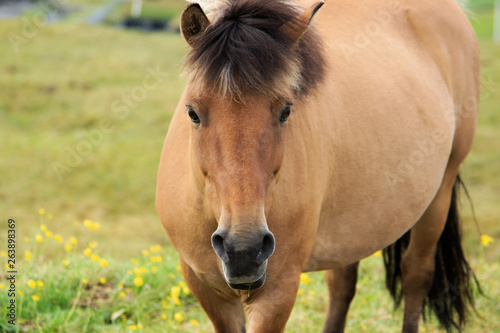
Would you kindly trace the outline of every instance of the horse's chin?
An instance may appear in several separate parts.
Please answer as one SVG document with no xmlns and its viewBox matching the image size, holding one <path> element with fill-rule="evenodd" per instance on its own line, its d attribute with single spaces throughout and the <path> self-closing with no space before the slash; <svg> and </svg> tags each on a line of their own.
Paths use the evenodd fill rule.
<svg viewBox="0 0 500 333">
<path fill-rule="evenodd" d="M 264 283 L 266 279 L 266 274 L 264 273 L 261 277 L 256 280 L 252 282 L 244 283 L 231 283 L 228 281 L 226 281 L 228 284 L 232 289 L 245 290 L 252 290 L 260 288 Z"/>
<path fill-rule="evenodd" d="M 231 288 L 241 290 L 251 290 L 259 288 L 263 285 L 266 279 L 267 259 L 256 271 L 252 272 L 246 272 L 246 274 L 239 274 L 235 276 L 231 272 L 225 264 L 223 264 L 224 277 L 227 283 Z"/>
</svg>

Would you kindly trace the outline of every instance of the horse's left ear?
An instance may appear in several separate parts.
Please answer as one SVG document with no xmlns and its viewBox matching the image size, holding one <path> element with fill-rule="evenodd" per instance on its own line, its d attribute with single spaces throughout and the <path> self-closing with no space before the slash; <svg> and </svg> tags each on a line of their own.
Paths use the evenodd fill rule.
<svg viewBox="0 0 500 333">
<path fill-rule="evenodd" d="M 323 6 L 324 2 L 323 0 L 316 3 L 308 9 L 291 21 L 286 23 L 279 28 L 285 33 L 292 41 L 297 42 L 303 35 L 306 31 L 310 25 L 317 11 Z"/>
<path fill-rule="evenodd" d="M 196 38 L 198 36 L 205 31 L 210 24 L 210 22 L 198 3 L 192 3 L 188 5 L 182 14 L 181 19 L 181 31 L 184 38 L 190 46 L 193 46 L 193 42 Z"/>
</svg>

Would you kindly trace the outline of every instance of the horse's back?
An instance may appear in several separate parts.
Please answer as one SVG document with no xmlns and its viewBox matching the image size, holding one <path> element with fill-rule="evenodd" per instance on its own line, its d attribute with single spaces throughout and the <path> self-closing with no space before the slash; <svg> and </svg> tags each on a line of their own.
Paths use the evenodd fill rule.
<svg viewBox="0 0 500 333">
<path fill-rule="evenodd" d="M 324 42 L 329 68 L 329 73 L 318 101 L 322 108 L 322 122 L 329 118 L 330 125 L 323 125 L 324 133 L 331 133 L 329 145 L 334 147 L 330 160 L 333 165 L 329 180 L 326 184 L 318 235 L 308 269 L 326 268 L 331 263 L 345 264 L 356 261 L 376 250 L 393 242 L 415 223 L 433 199 L 452 155 L 458 165 L 469 151 L 474 132 L 478 93 L 479 57 L 474 33 L 460 7 L 452 1 L 403 1 L 392 2 L 373 0 L 353 3 L 328 1 L 315 22 Z"/>
</svg>

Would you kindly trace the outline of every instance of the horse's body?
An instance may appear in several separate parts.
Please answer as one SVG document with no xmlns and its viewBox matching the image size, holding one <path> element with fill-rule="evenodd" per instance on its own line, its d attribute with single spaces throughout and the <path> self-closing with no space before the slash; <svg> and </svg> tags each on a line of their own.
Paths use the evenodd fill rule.
<svg viewBox="0 0 500 333">
<path fill-rule="evenodd" d="M 173 117 L 163 150 L 158 178 L 157 205 L 160 217 L 172 243 L 179 252 L 186 281 L 210 317 L 217 332 L 239 332 L 245 321 L 241 304 L 247 309 L 249 332 L 279 332 L 283 330 L 293 305 L 300 275 L 303 271 L 326 270 L 331 297 L 325 331 L 342 331 L 349 303 L 354 293 L 357 262 L 394 242 L 411 229 L 412 238 L 402 262 L 405 311 L 404 332 L 416 332 L 423 299 L 433 284 L 435 253 L 447 219 L 450 223 L 449 209 L 459 166 L 471 148 L 475 128 L 479 87 L 479 57 L 475 35 L 460 7 L 451 1 L 394 1 L 371 0 L 354 2 L 329 0 L 316 17 L 313 25 L 323 45 L 324 69 L 321 80 L 310 90 L 293 99 L 293 112 L 273 151 L 262 148 L 274 140 L 263 135 L 272 98 L 243 93 L 244 103 L 223 94 L 200 92 L 191 79 Z M 228 247 L 244 253 L 254 230 L 260 231 L 268 257 L 256 276 L 267 270 L 263 287 L 250 291 L 238 291 L 243 287 L 228 286 L 234 268 L 226 265 Z M 186 107 L 194 101 L 210 115 L 210 125 L 200 116 L 204 132 L 194 128 L 186 114 Z M 276 179 L 270 176 L 261 180 L 252 170 L 265 170 L 265 162 L 277 164 Z M 224 170 L 223 175 L 213 174 L 207 160 L 212 160 Z M 197 142 L 206 133 L 201 142 L 217 142 L 209 148 L 218 153 L 209 153 Z M 236 277 L 235 282 L 251 289 L 254 280 Z M 454 319 L 439 317 L 447 328 L 454 325 Z M 190 42 L 189 30 L 183 30 L 185 38 Z M 230 234 L 235 244 L 228 245 Z M 465 260 L 465 275 L 470 274 Z"/>
</svg>

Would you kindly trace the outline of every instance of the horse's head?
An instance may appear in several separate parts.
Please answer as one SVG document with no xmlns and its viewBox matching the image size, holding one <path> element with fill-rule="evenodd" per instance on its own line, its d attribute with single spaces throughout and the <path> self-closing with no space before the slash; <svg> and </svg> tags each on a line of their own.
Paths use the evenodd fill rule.
<svg viewBox="0 0 500 333">
<path fill-rule="evenodd" d="M 322 73 L 320 53 L 313 55 L 303 49 L 315 50 L 318 46 L 315 34 L 305 32 L 311 20 L 321 3 L 302 13 L 285 2 L 237 0 L 219 11 L 215 21 L 211 24 L 199 5 L 191 4 L 183 13 L 181 23 L 183 36 L 192 48 L 187 58 L 189 81 L 185 95 L 186 122 L 191 121 L 190 148 L 193 169 L 203 187 L 219 226 L 211 238 L 213 248 L 221 260 L 226 281 L 234 289 L 251 289 L 260 287 L 264 283 L 268 258 L 273 254 L 275 247 L 275 238 L 268 228 L 266 217 L 271 206 L 284 155 L 284 137 L 287 131 L 287 122 L 293 108 L 293 100 L 300 97 L 320 79 Z"/>
</svg>

